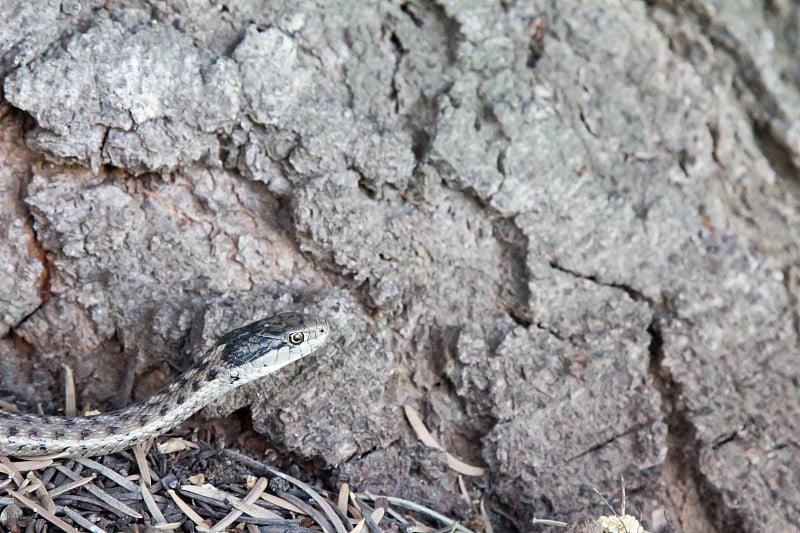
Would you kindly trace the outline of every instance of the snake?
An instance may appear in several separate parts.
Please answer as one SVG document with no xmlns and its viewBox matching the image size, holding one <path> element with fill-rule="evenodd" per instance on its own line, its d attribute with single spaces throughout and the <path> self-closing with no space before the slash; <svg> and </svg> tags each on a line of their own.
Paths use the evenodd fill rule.
<svg viewBox="0 0 800 533">
<path fill-rule="evenodd" d="M 287 312 L 253 322 L 224 334 L 179 378 L 151 397 L 122 409 L 94 416 L 65 417 L 0 411 L 0 456 L 25 457 L 41 457 L 45 456 L 74 457 L 100 456 L 121 451 L 165 433 L 229 391 L 275 372 L 285 366 L 316 351 L 325 341 L 329 333 L 328 323 L 322 318 L 301 313 Z"/>
</svg>

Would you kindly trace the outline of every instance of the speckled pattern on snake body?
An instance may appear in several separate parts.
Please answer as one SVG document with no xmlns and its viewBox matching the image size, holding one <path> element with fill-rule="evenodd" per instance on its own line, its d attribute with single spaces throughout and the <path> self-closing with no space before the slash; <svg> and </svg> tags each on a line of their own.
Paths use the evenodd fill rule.
<svg viewBox="0 0 800 533">
<path fill-rule="evenodd" d="M 313 352 L 323 344 L 329 334 L 329 326 L 324 319 L 297 313 L 283 313 L 236 329 L 222 336 L 178 381 L 171 384 L 149 399 L 120 410 L 96 416 L 74 418 L 20 414 L 0 411 L 0 455 L 23 457 L 49 456 L 62 453 L 71 456 L 99 456 L 120 451 L 162 434 L 186 419 L 215 399 L 235 388 L 267 375 Z"/>
</svg>

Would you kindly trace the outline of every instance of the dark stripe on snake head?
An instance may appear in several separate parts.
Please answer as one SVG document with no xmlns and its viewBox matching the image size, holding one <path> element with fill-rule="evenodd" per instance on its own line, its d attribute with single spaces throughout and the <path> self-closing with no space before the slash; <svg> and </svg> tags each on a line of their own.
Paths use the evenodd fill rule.
<svg viewBox="0 0 800 533">
<path fill-rule="evenodd" d="M 282 346 L 287 344 L 284 337 L 287 327 L 299 327 L 305 320 L 297 313 L 287 313 L 258 321 L 229 332 L 218 341 L 217 345 L 222 351 L 221 356 L 224 361 L 233 366 L 239 366 L 260 356 L 269 351 L 278 349 Z"/>
</svg>

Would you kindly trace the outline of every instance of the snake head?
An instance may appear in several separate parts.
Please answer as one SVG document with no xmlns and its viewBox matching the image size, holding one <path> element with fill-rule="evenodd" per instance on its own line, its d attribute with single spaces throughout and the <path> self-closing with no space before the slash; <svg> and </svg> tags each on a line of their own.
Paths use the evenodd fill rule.
<svg viewBox="0 0 800 533">
<path fill-rule="evenodd" d="M 328 323 L 319 317 L 292 312 L 288 312 L 251 323 L 228 333 L 219 339 L 216 345 L 224 366 L 228 367 L 232 376 L 249 381 L 271 373 L 313 352 L 321 346 L 327 338 L 329 331 Z"/>
</svg>

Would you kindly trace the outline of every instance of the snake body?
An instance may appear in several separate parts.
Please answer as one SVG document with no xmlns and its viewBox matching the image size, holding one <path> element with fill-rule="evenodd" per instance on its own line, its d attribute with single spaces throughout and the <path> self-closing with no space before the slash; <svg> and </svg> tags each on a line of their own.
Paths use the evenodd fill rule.
<svg viewBox="0 0 800 533">
<path fill-rule="evenodd" d="M 71 418 L 54 416 L 40 416 L 0 411 L 0 455 L 23 457 L 33 457 L 60 454 L 71 456 L 96 456 L 117 452 L 164 433 L 228 391 L 269 374 L 315 351 L 327 338 L 329 327 L 324 319 L 297 313 L 284 313 L 279 315 L 254 322 L 225 334 L 177 381 L 171 384 L 152 397 L 123 409 L 96 416 Z"/>
</svg>

